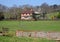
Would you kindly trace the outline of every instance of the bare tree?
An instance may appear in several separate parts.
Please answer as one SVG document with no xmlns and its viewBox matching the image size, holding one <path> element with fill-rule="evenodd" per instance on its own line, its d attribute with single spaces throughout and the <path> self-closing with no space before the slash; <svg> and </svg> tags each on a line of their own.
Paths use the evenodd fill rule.
<svg viewBox="0 0 60 42">
<path fill-rule="evenodd" d="M 46 15 L 49 11 L 49 5 L 47 3 L 43 3 L 41 6 L 41 10 L 43 18 L 44 20 L 46 16 Z"/>
</svg>

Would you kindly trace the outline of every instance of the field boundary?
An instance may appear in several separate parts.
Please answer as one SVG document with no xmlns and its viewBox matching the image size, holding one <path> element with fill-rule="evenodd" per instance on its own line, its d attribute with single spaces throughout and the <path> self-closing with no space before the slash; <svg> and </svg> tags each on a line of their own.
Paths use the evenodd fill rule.
<svg viewBox="0 0 60 42">
<path fill-rule="evenodd" d="M 16 36 L 19 37 L 34 37 L 43 38 L 56 40 L 60 40 L 60 32 L 50 32 L 38 31 L 25 31 L 19 30 L 21 31 L 16 31 Z"/>
</svg>

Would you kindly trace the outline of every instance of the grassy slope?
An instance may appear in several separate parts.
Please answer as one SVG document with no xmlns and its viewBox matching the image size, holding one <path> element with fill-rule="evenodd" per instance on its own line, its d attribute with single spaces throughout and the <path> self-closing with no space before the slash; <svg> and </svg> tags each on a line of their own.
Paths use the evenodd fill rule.
<svg viewBox="0 0 60 42">
<path fill-rule="evenodd" d="M 58 16 L 59 12 L 55 12 L 47 14 L 47 16 L 50 20 L 53 16 Z"/>
<path fill-rule="evenodd" d="M 0 31 L 2 27 L 6 27 L 10 29 L 11 31 L 20 30 L 35 30 L 48 31 L 60 31 L 60 21 L 0 21 Z"/>
</svg>

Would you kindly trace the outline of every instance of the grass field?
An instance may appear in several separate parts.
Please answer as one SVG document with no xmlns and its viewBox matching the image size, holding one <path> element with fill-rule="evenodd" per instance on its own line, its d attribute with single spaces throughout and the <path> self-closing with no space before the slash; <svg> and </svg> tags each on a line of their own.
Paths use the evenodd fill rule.
<svg viewBox="0 0 60 42">
<path fill-rule="evenodd" d="M 60 21 L 0 21 L 0 32 L 2 29 L 2 27 L 9 28 L 10 33 L 12 33 L 16 31 L 17 30 L 35 30 L 39 31 L 37 30 L 44 31 L 60 31 Z M 54 40 L 50 40 L 37 38 L 33 39 L 35 38 L 30 38 L 22 37 L 18 38 L 20 37 L 10 37 L 6 36 L 8 37 L 4 36 L 5 37 L 1 36 L 0 37 L 0 42 L 56 42 Z"/>
<path fill-rule="evenodd" d="M 35 30 L 48 31 L 60 31 L 60 21 L 0 21 L 0 29 L 1 31 L 2 27 L 10 28 L 8 29 L 12 31 L 19 30 Z"/>
<path fill-rule="evenodd" d="M 33 38 L 21 37 L 20 38 L 16 37 L 6 37 L 0 36 L 0 42 L 56 42 L 54 40 L 50 40 L 38 38 Z"/>
</svg>

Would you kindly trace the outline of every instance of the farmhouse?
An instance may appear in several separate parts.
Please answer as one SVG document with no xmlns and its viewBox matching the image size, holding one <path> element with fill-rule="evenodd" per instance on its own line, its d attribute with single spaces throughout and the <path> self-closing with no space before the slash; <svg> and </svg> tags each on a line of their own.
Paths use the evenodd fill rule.
<svg viewBox="0 0 60 42">
<path fill-rule="evenodd" d="M 30 10 L 24 10 L 21 14 L 21 20 L 29 20 L 33 19 L 32 16 L 32 15 L 34 11 L 32 9 Z"/>
</svg>

